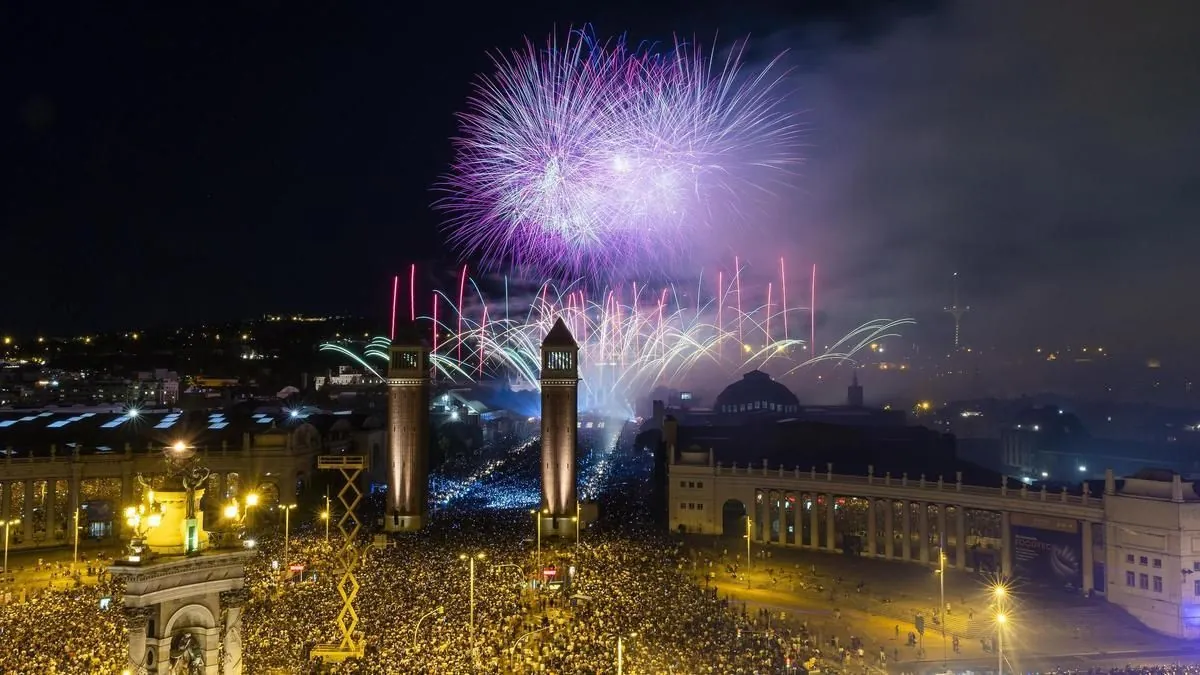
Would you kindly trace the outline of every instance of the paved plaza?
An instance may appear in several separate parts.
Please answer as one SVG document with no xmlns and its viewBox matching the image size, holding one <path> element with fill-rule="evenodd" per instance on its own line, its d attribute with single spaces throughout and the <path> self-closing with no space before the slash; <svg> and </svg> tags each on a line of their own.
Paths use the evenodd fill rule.
<svg viewBox="0 0 1200 675">
<path fill-rule="evenodd" d="M 835 635 L 843 646 L 854 636 L 863 640 L 866 666 L 877 668 L 882 664 L 898 672 L 939 669 L 944 662 L 952 670 L 995 670 L 998 654 L 983 644 L 996 636 L 992 587 L 996 580 L 969 572 L 946 571 L 945 601 L 951 608 L 944 622 L 946 638 L 943 650 L 941 595 L 936 567 L 790 549 L 752 547 L 752 570 L 745 574 L 745 539 L 688 536 L 686 541 L 693 556 L 696 583 L 704 584 L 705 569 L 716 574 L 710 582 L 723 595 L 744 603 L 752 614 L 763 607 L 784 615 L 787 624 L 806 623 L 829 649 Z M 1006 607 L 1005 660 L 1020 669 L 1107 661 L 1179 660 L 1191 653 L 1186 642 L 1157 635 L 1101 598 L 1090 599 L 1067 591 L 1017 582 L 1011 585 Z M 914 647 L 907 644 L 918 613 L 924 615 L 924 635 Z M 728 570 L 728 565 L 738 565 L 736 578 Z M 959 651 L 953 651 L 953 638 L 959 638 Z"/>
</svg>

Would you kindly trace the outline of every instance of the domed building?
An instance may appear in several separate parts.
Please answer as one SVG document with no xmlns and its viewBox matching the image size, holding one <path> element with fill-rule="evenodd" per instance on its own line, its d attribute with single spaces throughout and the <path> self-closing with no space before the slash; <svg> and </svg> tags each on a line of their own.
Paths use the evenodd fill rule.
<svg viewBox="0 0 1200 675">
<path fill-rule="evenodd" d="M 799 402 L 796 396 L 783 384 L 774 380 L 767 374 L 757 369 L 745 374 L 742 379 L 727 386 L 717 397 L 713 410 L 717 415 L 740 417 L 751 415 L 771 416 L 775 415 L 796 414 L 799 410 Z"/>
</svg>

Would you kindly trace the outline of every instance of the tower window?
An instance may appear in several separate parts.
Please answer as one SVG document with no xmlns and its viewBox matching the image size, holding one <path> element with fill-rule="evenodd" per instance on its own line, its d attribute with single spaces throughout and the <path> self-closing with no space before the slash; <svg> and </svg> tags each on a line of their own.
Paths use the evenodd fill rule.
<svg viewBox="0 0 1200 675">
<path fill-rule="evenodd" d="M 568 371 L 574 369 L 574 354 L 567 351 L 552 351 L 547 353 L 546 358 L 546 369 L 557 371 Z"/>
<path fill-rule="evenodd" d="M 392 368 L 402 370 L 414 370 L 419 368 L 418 359 L 416 353 L 409 351 L 397 351 L 392 353 Z"/>
</svg>

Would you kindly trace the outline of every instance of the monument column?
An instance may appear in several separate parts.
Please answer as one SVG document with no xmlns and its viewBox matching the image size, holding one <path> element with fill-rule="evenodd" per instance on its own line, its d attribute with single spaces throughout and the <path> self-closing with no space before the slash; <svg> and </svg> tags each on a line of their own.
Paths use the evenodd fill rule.
<svg viewBox="0 0 1200 675">
<path fill-rule="evenodd" d="M 46 480 L 46 484 L 43 507 L 46 515 L 45 521 L 46 535 L 45 541 L 52 545 L 57 543 L 55 535 L 57 523 L 56 495 L 57 493 L 57 478 L 51 477 Z"/>
<path fill-rule="evenodd" d="M 777 503 L 779 529 L 777 534 L 775 543 L 781 546 L 786 545 L 787 516 L 789 510 L 786 506 L 786 493 L 780 493 L 781 498 Z"/>
<path fill-rule="evenodd" d="M 73 526 L 74 518 L 74 514 L 78 512 L 82 506 L 80 500 L 80 488 L 81 480 L 74 472 L 75 466 L 72 466 L 73 471 L 72 475 L 68 480 L 68 508 L 71 509 L 71 513 L 69 526 Z"/>
<path fill-rule="evenodd" d="M 894 556 L 894 502 L 886 499 L 885 504 L 884 518 L 885 528 L 884 555 L 885 559 L 891 560 Z"/>
<path fill-rule="evenodd" d="M 146 642 L 147 638 L 147 624 L 153 609 L 147 607 L 125 607 L 124 612 L 128 630 L 128 665 L 131 671 L 137 673 L 144 665 L 147 652 Z"/>
<path fill-rule="evenodd" d="M 222 643 L 224 652 L 224 661 L 222 665 L 222 675 L 242 675 L 242 637 L 241 633 L 243 609 L 249 598 L 249 592 L 244 588 L 227 591 L 221 592 L 220 597 L 221 604 L 224 609 L 224 619 Z"/>
<path fill-rule="evenodd" d="M 23 504 L 22 515 L 23 545 L 31 547 L 34 543 L 34 532 L 33 503 L 34 481 L 31 479 L 26 479 L 23 484 Z"/>
<path fill-rule="evenodd" d="M 938 539 L 939 543 L 939 555 L 946 555 L 946 566 L 952 565 L 946 549 L 950 540 L 947 530 L 946 504 L 942 503 L 937 505 L 938 510 L 936 518 Z"/>
<path fill-rule="evenodd" d="M 1001 525 L 1001 575 L 1006 580 L 1011 579 L 1013 572 L 1013 558 L 1012 551 L 1013 543 L 1011 529 L 1011 519 L 1009 511 L 1001 511 L 1002 520 Z"/>
<path fill-rule="evenodd" d="M 429 349 L 419 345 L 393 345 L 389 351 L 388 380 L 388 488 L 384 530 L 391 532 L 420 530 L 423 526 L 427 515 L 430 374 Z"/>
<path fill-rule="evenodd" d="M 874 498 L 870 498 L 868 504 L 869 506 L 867 516 L 867 555 L 873 559 L 876 555 L 877 544 L 876 539 L 876 514 L 877 502 Z"/>
<path fill-rule="evenodd" d="M 966 556 L 967 546 L 966 541 L 965 512 L 965 508 L 961 506 L 955 506 L 955 525 L 956 529 L 955 546 L 955 565 L 958 570 L 966 570 Z"/>
<path fill-rule="evenodd" d="M 1080 521 L 1079 525 L 1082 529 L 1081 536 L 1081 543 L 1082 553 L 1081 560 L 1082 582 L 1082 591 L 1086 594 L 1093 591 L 1095 583 L 1094 580 L 1094 567 L 1093 534 L 1092 530 L 1093 524 L 1087 521 Z"/>
<path fill-rule="evenodd" d="M 819 508 L 817 495 L 813 493 L 810 497 L 809 519 L 810 521 L 810 528 L 809 535 L 810 547 L 815 550 L 819 548 L 819 535 L 820 531 L 819 527 L 818 508 Z"/>
<path fill-rule="evenodd" d="M 801 515 L 797 508 L 802 504 L 800 495 L 793 493 L 785 493 L 785 512 L 788 517 L 789 524 L 792 529 L 792 541 L 790 546 L 795 547 L 800 546 L 802 534 L 802 526 Z M 789 545 L 785 534 L 784 542 L 785 546 Z M 790 495 L 792 501 L 787 501 Z"/>
<path fill-rule="evenodd" d="M 578 427 L 578 345 L 563 321 L 559 317 L 541 344 L 541 475 L 542 489 L 541 502 L 542 534 L 574 538 L 576 530 L 570 519 L 576 516 L 577 502 L 576 485 L 577 479 L 576 450 Z M 770 540 L 769 522 L 763 536 L 763 541 Z M 770 505 L 765 511 L 769 519 Z"/>
<path fill-rule="evenodd" d="M 826 494 L 826 547 L 828 551 L 834 551 L 836 547 L 836 523 L 835 516 L 836 504 L 834 495 Z"/>
<path fill-rule="evenodd" d="M 930 563 L 928 510 L 929 503 L 925 502 L 918 502 L 918 526 L 919 548 L 919 561 L 925 564 Z"/>
<path fill-rule="evenodd" d="M 901 560 L 908 561 L 912 560 L 911 551 L 911 503 L 906 500 L 901 500 L 902 510 L 902 531 L 901 554 Z"/>
<path fill-rule="evenodd" d="M 0 497 L 2 497 L 2 501 L 0 501 L 0 520 L 7 521 L 11 518 L 12 487 L 14 483 L 13 481 L 6 481 L 0 484 Z"/>
</svg>

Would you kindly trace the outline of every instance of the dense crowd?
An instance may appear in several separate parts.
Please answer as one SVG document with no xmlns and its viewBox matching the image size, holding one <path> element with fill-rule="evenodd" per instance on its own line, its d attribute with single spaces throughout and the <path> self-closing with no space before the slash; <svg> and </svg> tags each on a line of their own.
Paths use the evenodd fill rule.
<svg viewBox="0 0 1200 675">
<path fill-rule="evenodd" d="M 543 549 L 543 567 L 556 567 L 555 583 L 535 588 L 529 583 L 537 552 L 522 536 L 530 530 L 498 518 L 481 518 L 468 529 L 448 524 L 442 532 L 399 541 L 396 547 L 372 551 L 358 579 L 364 585 L 357 602 L 363 633 L 368 636 L 367 655 L 359 662 L 343 664 L 337 672 L 468 672 L 475 661 L 475 672 L 494 673 L 541 672 L 600 673 L 615 672 L 618 635 L 622 637 L 626 672 L 735 673 L 777 673 L 784 657 L 777 640 L 764 638 L 749 620 L 691 582 L 680 569 L 678 549 L 648 533 L 590 532 L 587 544 Z M 310 647 L 339 638 L 334 619 L 340 605 L 334 586 L 337 576 L 317 571 L 316 579 L 281 588 L 272 586 L 269 566 L 256 565 L 257 588 L 270 591 L 256 595 L 245 616 L 245 660 L 250 672 L 296 672 L 304 667 Z M 486 552 L 487 558 L 476 566 L 474 643 L 471 639 L 468 565 L 458 554 Z M 320 569 L 325 567 L 324 548 L 309 536 L 297 551 Z M 417 628 L 417 621 L 430 610 L 432 614 Z"/>
<path fill-rule="evenodd" d="M 398 537 L 390 547 L 371 549 L 358 576 L 363 589 L 358 596 L 359 627 L 367 637 L 366 656 L 334 667 L 340 673 L 416 672 L 549 673 L 616 673 L 617 641 L 621 637 L 625 673 L 775 673 L 784 670 L 786 635 L 769 630 L 690 580 L 679 545 L 656 533 L 645 521 L 644 503 L 606 500 L 604 521 L 584 531 L 582 545 L 545 543 L 539 560 L 533 520 L 522 510 L 474 509 L 467 500 L 444 512 L 420 535 Z M 311 533 L 293 539 L 291 559 L 305 563 L 305 581 L 280 585 L 273 564 L 280 552 L 270 543 L 250 571 L 251 584 L 256 590 L 244 619 L 245 661 L 249 672 L 295 672 L 316 668 L 306 655 L 313 646 L 338 640 L 335 618 L 340 606 L 331 560 L 332 549 Z M 484 494 L 498 487 L 502 493 L 536 476 L 536 463 L 521 467 L 482 485 Z M 470 627 L 469 566 L 460 555 L 486 554 L 476 567 L 474 636 Z M 618 463 L 626 474 L 647 468 L 631 455 Z M 553 578 L 538 573 L 554 567 Z"/>
<path fill-rule="evenodd" d="M 323 529 L 294 522 L 286 556 L 282 532 L 259 532 L 259 553 L 247 567 L 246 585 L 251 595 L 242 619 L 243 672 L 267 675 L 275 673 L 543 673 L 597 675 L 617 672 L 618 650 L 627 674 L 763 675 L 788 672 L 801 665 L 854 673 L 884 663 L 884 655 L 865 654 L 861 645 L 810 629 L 806 621 L 732 603 L 695 579 L 704 561 L 650 522 L 646 500 L 651 458 L 626 442 L 592 451 L 581 463 L 581 480 L 601 495 L 602 518 L 583 531 L 582 543 L 544 541 L 540 551 L 526 501 L 537 492 L 537 447 L 517 443 L 450 462 L 434 480 L 434 502 L 442 501 L 424 532 L 371 542 L 358 571 L 357 631 L 365 640 L 365 655 L 337 664 L 312 660 L 312 648 L 339 641 L 338 531 L 326 542 Z M 117 581 L 105 580 L 96 584 L 68 584 L 69 589 L 27 589 L 28 597 L 0 608 L 0 674 L 119 674 L 126 665 L 125 629 Z M 1200 675 L 1191 665 L 1059 672 L 1068 675 Z M 461 557 L 477 555 L 472 631 L 469 563 Z M 116 600 L 105 610 L 103 598 Z"/>
<path fill-rule="evenodd" d="M 126 630 L 119 604 L 120 594 L 119 582 L 107 580 L 94 584 L 83 584 L 67 589 L 56 590 L 50 587 L 24 588 L 13 591 L 8 603 L 0 606 L 0 673 L 7 675 L 83 675 L 120 673 L 127 663 Z"/>
</svg>

